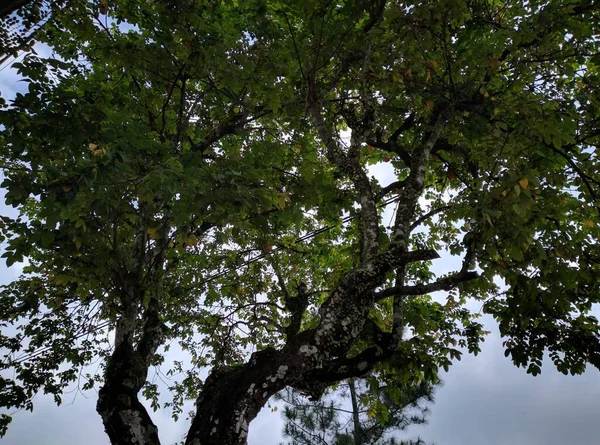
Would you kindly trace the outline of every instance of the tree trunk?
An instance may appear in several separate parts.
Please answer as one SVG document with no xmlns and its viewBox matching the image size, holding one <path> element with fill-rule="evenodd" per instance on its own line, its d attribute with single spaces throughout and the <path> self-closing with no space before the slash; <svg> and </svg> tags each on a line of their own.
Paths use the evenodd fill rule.
<svg viewBox="0 0 600 445">
<path fill-rule="evenodd" d="M 249 424 L 273 395 L 287 386 L 301 379 L 310 359 L 305 355 L 295 353 L 287 347 L 281 350 L 268 349 L 254 353 L 248 363 L 238 366 L 215 369 L 207 379 L 196 403 L 196 413 L 187 436 L 186 445 L 243 445 L 247 443 L 248 428 Z"/>
<path fill-rule="evenodd" d="M 157 428 L 154 424 L 145 408 L 138 399 L 138 394 L 146 381 L 147 373 L 147 365 L 141 354 L 133 349 L 128 341 L 123 341 L 115 350 L 107 366 L 104 386 L 100 389 L 97 405 L 97 412 L 101 415 L 105 429 L 112 445 L 156 445 L 160 444 Z"/>
<path fill-rule="evenodd" d="M 359 416 L 359 410 L 358 403 L 354 378 L 349 378 L 349 386 L 351 398 L 352 409 L 354 432 L 353 430 L 354 445 L 362 445 L 362 429 Z"/>
</svg>

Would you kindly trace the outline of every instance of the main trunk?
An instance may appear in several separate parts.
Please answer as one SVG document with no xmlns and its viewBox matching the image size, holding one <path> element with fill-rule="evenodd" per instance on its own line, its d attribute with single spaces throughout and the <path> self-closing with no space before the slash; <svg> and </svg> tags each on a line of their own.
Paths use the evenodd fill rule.
<svg viewBox="0 0 600 445">
<path fill-rule="evenodd" d="M 128 341 L 124 341 L 115 350 L 107 366 L 104 385 L 99 392 L 99 398 L 97 404 L 97 412 L 101 415 L 106 432 L 110 439 L 112 445 L 154 445 L 159 444 L 158 430 L 151 419 L 145 408 L 138 399 L 138 394 L 147 379 L 147 365 L 138 352 L 133 349 Z"/>
<path fill-rule="evenodd" d="M 207 379 L 196 404 L 196 413 L 187 437 L 186 445 L 220 445 L 247 444 L 248 425 L 255 417 L 271 396 L 282 389 L 292 380 L 300 374 L 302 367 L 299 357 L 292 357 L 281 351 L 265 350 L 254 354 L 249 363 L 233 367 L 215 369 Z"/>
</svg>

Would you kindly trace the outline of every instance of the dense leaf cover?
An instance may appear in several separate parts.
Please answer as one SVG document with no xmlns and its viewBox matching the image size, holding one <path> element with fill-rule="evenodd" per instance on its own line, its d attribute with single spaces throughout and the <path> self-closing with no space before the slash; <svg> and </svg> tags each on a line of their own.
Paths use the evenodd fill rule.
<svg viewBox="0 0 600 445">
<path fill-rule="evenodd" d="M 198 400 L 187 443 L 245 443 L 249 423 L 272 395 L 289 386 L 318 398 L 331 383 L 369 373 L 385 386 L 431 381 L 465 350 L 477 353 L 484 329 L 465 305 L 470 297 L 497 319 L 508 357 L 534 375 L 538 373 L 546 350 L 560 372 L 582 373 L 588 363 L 600 368 L 598 321 L 589 312 L 600 297 L 600 213 L 598 3 L 594 1 L 440 1 L 130 0 L 75 1 L 56 11 L 35 37 L 54 51 L 49 58 L 32 53 L 13 65 L 26 80 L 28 91 L 0 105 L 0 157 L 7 203 L 19 210 L 19 218 L 1 217 L 0 228 L 7 266 L 26 261 L 21 278 L 3 288 L 0 298 L 2 369 L 0 406 L 27 409 L 38 390 L 59 396 L 75 380 L 85 388 L 100 385 L 98 409 L 112 443 L 159 443 L 155 427 L 138 398 L 140 391 L 159 408 L 158 388 L 146 381 L 149 367 L 162 364 L 169 346 L 175 345 L 189 357 L 170 366 L 173 415 L 179 417 L 184 399 Z M 432 272 L 444 251 L 458 257 L 458 269 L 440 277 Z M 382 164 L 392 167 L 397 180 L 382 184 L 367 168 Z M 100 356 L 107 373 L 81 379 L 82 368 Z M 383 218 L 383 208 L 395 211 L 392 220 Z"/>
</svg>

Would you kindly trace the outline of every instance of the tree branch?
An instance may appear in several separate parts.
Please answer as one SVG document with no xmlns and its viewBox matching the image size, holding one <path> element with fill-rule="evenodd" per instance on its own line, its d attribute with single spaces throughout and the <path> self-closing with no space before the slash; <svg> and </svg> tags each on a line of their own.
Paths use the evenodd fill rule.
<svg viewBox="0 0 600 445">
<path fill-rule="evenodd" d="M 245 125 L 270 113 L 270 110 L 260 110 L 260 108 L 255 116 L 249 116 L 245 113 L 237 113 L 231 116 L 214 128 L 205 136 L 203 140 L 192 145 L 191 149 L 192 151 L 203 152 L 207 150 L 210 146 L 225 136 L 230 135 L 235 135 L 241 133 L 244 129 Z"/>
<path fill-rule="evenodd" d="M 388 297 L 399 295 L 409 296 L 416 295 L 422 295 L 444 290 L 447 291 L 452 289 L 461 283 L 475 279 L 479 277 L 478 272 L 468 271 L 461 271 L 457 273 L 440 279 L 432 283 L 409 286 L 395 286 L 376 293 L 374 294 L 375 301 L 380 301 Z"/>
<path fill-rule="evenodd" d="M 362 256 L 361 260 L 364 264 L 377 254 L 379 250 L 379 221 L 375 198 L 367 174 L 361 166 L 358 157 L 351 157 L 346 154 L 340 142 L 339 138 L 326 122 L 322 115 L 316 92 L 313 76 L 309 76 L 309 90 L 313 94 L 309 94 L 307 106 L 320 139 L 326 145 L 326 155 L 329 161 L 350 178 L 360 197 L 361 215 L 361 238 Z M 352 147 L 358 147 L 364 140 L 364 134 L 358 134 L 357 131 L 352 131 Z"/>
<path fill-rule="evenodd" d="M 437 214 L 450 209 L 451 208 L 452 208 L 451 204 L 446 206 L 443 206 L 436 209 L 434 209 L 422 216 L 416 220 L 410 225 L 409 230 L 411 232 L 428 219 L 436 215 Z"/>
<path fill-rule="evenodd" d="M 401 181 L 396 181 L 388 185 L 383 188 L 376 194 L 375 199 L 376 201 L 380 201 L 382 199 L 389 193 L 395 190 L 403 188 L 407 183 L 406 179 Z"/>
<path fill-rule="evenodd" d="M 394 227 L 393 240 L 408 246 L 408 237 L 410 233 L 410 221 L 412 218 L 417 201 L 424 187 L 425 174 L 429 160 L 430 154 L 435 144 L 440 137 L 443 129 L 447 121 L 453 112 L 453 107 L 446 101 L 440 101 L 435 107 L 431 117 L 429 127 L 424 138 L 424 142 L 413 150 L 410 172 L 406 185 L 399 197 L 399 202 Z"/>
</svg>

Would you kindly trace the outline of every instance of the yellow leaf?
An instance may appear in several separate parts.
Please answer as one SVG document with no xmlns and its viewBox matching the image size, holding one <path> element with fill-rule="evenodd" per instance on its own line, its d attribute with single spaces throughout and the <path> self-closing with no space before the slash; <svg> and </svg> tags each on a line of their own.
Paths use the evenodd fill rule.
<svg viewBox="0 0 600 445">
<path fill-rule="evenodd" d="M 503 190 L 501 193 L 502 196 L 505 197 L 507 196 L 508 192 L 507 190 Z"/>
<path fill-rule="evenodd" d="M 279 194 L 279 195 L 275 204 L 276 207 L 281 210 L 285 208 L 288 201 L 290 200 L 288 195 L 284 193 Z"/>
<path fill-rule="evenodd" d="M 191 246 L 195 245 L 198 243 L 198 239 L 195 234 L 191 233 L 187 239 L 186 243 Z"/>
<path fill-rule="evenodd" d="M 94 143 L 89 143 L 88 146 L 89 150 L 93 152 L 98 148 L 98 145 Z"/>
<path fill-rule="evenodd" d="M 521 187 L 521 188 L 526 189 L 528 186 L 528 180 L 525 178 L 524 178 L 520 180 L 519 183 Z"/>
<path fill-rule="evenodd" d="M 425 104 L 428 110 L 433 110 L 435 104 L 434 101 L 430 100 L 427 100 Z"/>
<path fill-rule="evenodd" d="M 493 58 L 488 61 L 488 64 L 492 69 L 497 70 L 501 67 L 501 63 L 498 58 Z"/>
<path fill-rule="evenodd" d="M 66 192 L 70 191 L 72 187 L 67 185 L 63 185 L 62 188 L 64 192 Z"/>
<path fill-rule="evenodd" d="M 583 223 L 586 227 L 593 228 L 595 225 L 594 221 L 590 219 L 585 219 L 583 222 Z"/>
<path fill-rule="evenodd" d="M 109 2 L 108 0 L 101 0 L 100 3 L 100 12 L 102 15 L 106 14 L 108 10 Z"/>
<path fill-rule="evenodd" d="M 169 241 L 168 244 L 168 248 L 173 248 L 175 244 L 173 241 Z"/>
<path fill-rule="evenodd" d="M 272 410 L 272 412 L 277 412 L 278 411 L 278 407 L 276 406 L 274 406 Z"/>
<path fill-rule="evenodd" d="M 147 230 L 147 234 L 149 235 L 151 239 L 157 239 L 158 237 L 158 229 L 156 228 L 148 228 Z"/>
</svg>

